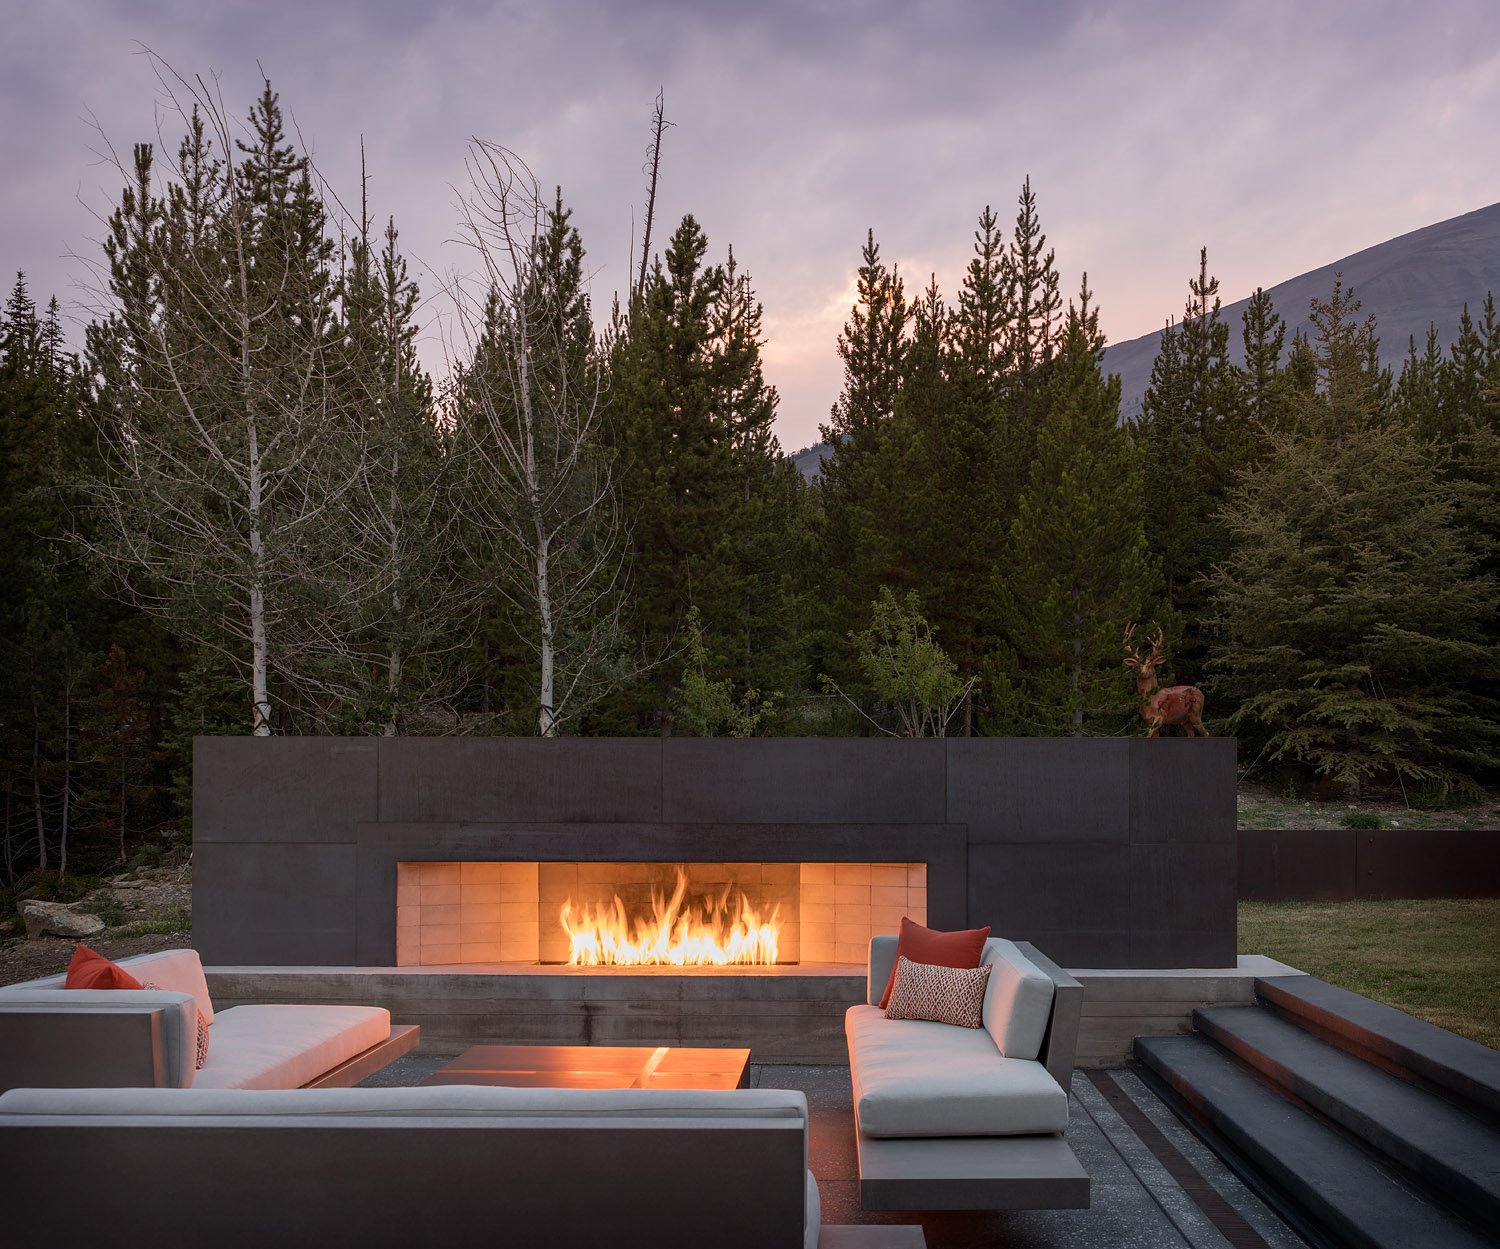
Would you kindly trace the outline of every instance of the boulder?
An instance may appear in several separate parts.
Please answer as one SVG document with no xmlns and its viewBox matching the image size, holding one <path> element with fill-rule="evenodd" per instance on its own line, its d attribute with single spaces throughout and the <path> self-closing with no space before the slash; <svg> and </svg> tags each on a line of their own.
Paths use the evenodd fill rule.
<svg viewBox="0 0 1500 1249">
<path fill-rule="evenodd" d="M 105 922 L 96 915 L 75 909 L 74 905 L 30 899 L 21 902 L 20 910 L 25 924 L 28 937 L 34 939 L 44 935 L 52 935 L 76 940 L 97 935 L 105 930 Z"/>
</svg>

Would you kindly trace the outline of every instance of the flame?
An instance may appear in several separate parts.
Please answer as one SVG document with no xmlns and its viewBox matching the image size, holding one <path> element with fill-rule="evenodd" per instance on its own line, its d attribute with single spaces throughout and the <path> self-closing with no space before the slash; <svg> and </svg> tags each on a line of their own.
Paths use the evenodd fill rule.
<svg viewBox="0 0 1500 1249">
<path fill-rule="evenodd" d="M 572 940 L 568 964 L 585 966 L 614 965 L 720 966 L 732 964 L 775 964 L 778 951 L 779 905 L 764 919 L 753 909 L 742 892 L 728 884 L 716 899 L 707 895 L 684 907 L 688 876 L 680 865 L 676 870 L 676 885 L 670 899 L 652 891 L 652 916 L 629 920 L 618 893 L 607 906 L 581 909 L 575 922 L 571 897 L 563 904 L 558 918 Z M 732 910 L 728 899 L 732 890 L 737 894 L 737 904 Z"/>
</svg>

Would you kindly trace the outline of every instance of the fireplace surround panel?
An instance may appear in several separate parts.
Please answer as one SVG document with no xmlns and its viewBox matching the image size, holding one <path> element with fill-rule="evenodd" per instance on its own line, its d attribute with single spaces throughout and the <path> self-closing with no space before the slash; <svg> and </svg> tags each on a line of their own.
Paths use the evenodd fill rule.
<svg viewBox="0 0 1500 1249">
<path fill-rule="evenodd" d="M 1235 960 L 1235 743 L 1229 739 L 748 739 L 202 738 L 194 740 L 194 936 L 206 963 L 218 965 L 397 965 L 397 865 L 589 862 L 925 863 L 928 923 L 940 929 L 989 925 L 1000 935 L 1028 940 L 1068 967 L 1223 967 Z"/>
</svg>

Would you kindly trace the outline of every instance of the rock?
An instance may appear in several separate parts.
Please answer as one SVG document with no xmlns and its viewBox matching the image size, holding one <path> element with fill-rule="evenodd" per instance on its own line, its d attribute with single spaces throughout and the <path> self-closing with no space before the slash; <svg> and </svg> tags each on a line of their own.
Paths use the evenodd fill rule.
<svg viewBox="0 0 1500 1249">
<path fill-rule="evenodd" d="M 26 927 L 28 938 L 34 939 L 44 935 L 51 935 L 74 939 L 79 939 L 94 936 L 104 931 L 106 923 L 96 915 L 76 910 L 66 904 L 29 899 L 22 902 L 20 909 Z"/>
</svg>

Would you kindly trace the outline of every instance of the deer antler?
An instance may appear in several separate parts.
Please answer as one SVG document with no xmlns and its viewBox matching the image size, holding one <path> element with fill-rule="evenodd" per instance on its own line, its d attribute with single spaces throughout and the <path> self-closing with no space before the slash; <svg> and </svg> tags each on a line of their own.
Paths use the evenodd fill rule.
<svg viewBox="0 0 1500 1249">
<path fill-rule="evenodd" d="M 1131 643 L 1136 626 L 1134 622 L 1126 626 L 1123 641 L 1123 646 L 1125 657 L 1124 664 L 1128 667 L 1138 667 L 1141 662 L 1138 648 L 1133 647 Z"/>
<path fill-rule="evenodd" d="M 1153 658 L 1160 659 L 1164 657 L 1164 627 L 1159 626 L 1155 634 L 1150 640 L 1151 650 Z"/>
</svg>

